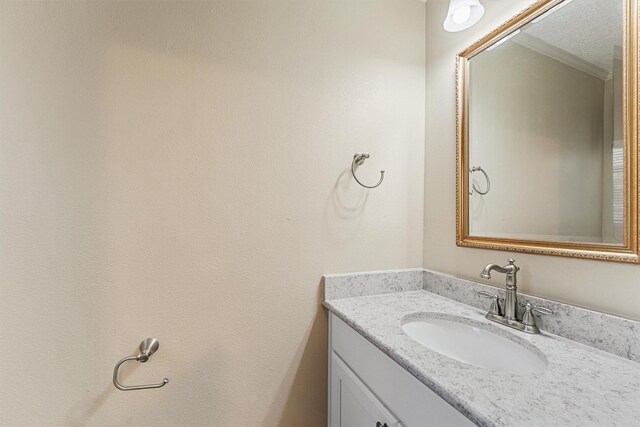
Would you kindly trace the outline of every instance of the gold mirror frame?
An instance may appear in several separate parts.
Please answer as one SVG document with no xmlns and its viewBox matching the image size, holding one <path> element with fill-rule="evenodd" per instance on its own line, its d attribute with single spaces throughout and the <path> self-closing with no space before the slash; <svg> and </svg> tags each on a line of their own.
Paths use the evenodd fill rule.
<svg viewBox="0 0 640 427">
<path fill-rule="evenodd" d="M 625 19 L 623 57 L 623 74 L 624 112 L 623 121 L 625 162 L 624 167 L 624 240 L 623 245 L 575 243 L 481 237 L 469 237 L 469 162 L 468 158 L 469 136 L 469 108 L 468 104 L 469 60 L 496 42 L 520 28 L 565 0 L 540 0 L 457 55 L 456 80 L 456 110 L 457 132 L 456 171 L 456 238 L 457 246 L 579 258 L 619 262 L 640 263 L 638 215 L 639 198 L 638 117 L 638 57 L 638 0 L 626 0 L 624 13 Z"/>
</svg>

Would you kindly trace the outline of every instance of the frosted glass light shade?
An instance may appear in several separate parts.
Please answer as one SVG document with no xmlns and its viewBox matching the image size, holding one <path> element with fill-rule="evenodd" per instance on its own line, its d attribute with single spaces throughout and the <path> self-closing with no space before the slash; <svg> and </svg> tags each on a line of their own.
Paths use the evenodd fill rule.
<svg viewBox="0 0 640 427">
<path fill-rule="evenodd" d="M 446 31 L 453 32 L 458 32 L 470 27 L 479 21 L 482 17 L 484 13 L 484 7 L 480 4 L 479 0 L 450 0 L 449 8 L 443 26 Z"/>
</svg>

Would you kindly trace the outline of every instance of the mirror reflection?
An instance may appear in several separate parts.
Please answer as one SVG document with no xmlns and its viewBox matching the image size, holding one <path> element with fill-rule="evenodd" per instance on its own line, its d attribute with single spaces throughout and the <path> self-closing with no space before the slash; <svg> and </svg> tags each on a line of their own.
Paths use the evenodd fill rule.
<svg viewBox="0 0 640 427">
<path fill-rule="evenodd" d="M 567 0 L 470 59 L 468 97 L 469 236 L 544 241 L 601 243 L 617 245 L 623 244 L 624 198 L 623 190 L 624 140 L 623 58 L 624 0 Z"/>
</svg>

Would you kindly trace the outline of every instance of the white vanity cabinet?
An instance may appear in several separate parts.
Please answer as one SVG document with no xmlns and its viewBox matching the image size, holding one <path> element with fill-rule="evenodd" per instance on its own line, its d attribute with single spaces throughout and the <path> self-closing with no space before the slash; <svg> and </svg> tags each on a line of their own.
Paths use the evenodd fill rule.
<svg viewBox="0 0 640 427">
<path fill-rule="evenodd" d="M 473 423 L 345 323 L 334 315 L 330 313 L 329 322 L 329 414 L 328 421 L 329 427 L 385 427 L 439 427 L 475 426 Z"/>
</svg>

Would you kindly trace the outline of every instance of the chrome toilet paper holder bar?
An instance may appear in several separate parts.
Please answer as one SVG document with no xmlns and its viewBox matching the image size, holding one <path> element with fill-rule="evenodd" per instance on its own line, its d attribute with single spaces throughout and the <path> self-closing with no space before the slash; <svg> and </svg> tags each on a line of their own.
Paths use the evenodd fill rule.
<svg viewBox="0 0 640 427">
<path fill-rule="evenodd" d="M 154 338 L 147 338 L 141 342 L 139 347 L 140 351 L 139 355 L 134 355 L 126 357 L 120 360 L 115 366 L 113 374 L 113 383 L 116 388 L 123 391 L 127 391 L 149 389 L 164 387 L 170 380 L 165 377 L 162 382 L 157 384 L 151 384 L 131 386 L 123 386 L 118 380 L 119 367 L 126 362 L 134 360 L 143 363 L 150 359 L 148 358 L 157 351 L 159 347 L 159 341 Z"/>
</svg>

